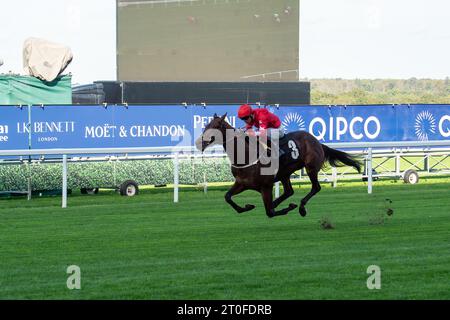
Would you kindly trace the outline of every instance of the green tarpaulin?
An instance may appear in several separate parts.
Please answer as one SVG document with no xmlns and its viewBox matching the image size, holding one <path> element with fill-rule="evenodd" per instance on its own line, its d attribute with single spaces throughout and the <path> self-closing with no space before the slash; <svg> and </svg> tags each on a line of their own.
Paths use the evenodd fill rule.
<svg viewBox="0 0 450 320">
<path fill-rule="evenodd" d="M 52 104 L 71 104 L 72 101 L 71 75 L 58 76 L 53 82 L 46 82 L 34 77 L 29 76 L 9 75 L 0 75 L 0 105 L 7 105 Z"/>
</svg>

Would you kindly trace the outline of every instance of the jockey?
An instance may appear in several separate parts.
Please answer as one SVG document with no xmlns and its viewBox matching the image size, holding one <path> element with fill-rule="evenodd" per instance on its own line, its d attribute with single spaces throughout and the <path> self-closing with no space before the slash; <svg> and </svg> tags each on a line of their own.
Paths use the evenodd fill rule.
<svg viewBox="0 0 450 320">
<path fill-rule="evenodd" d="M 247 133 L 251 136 L 259 135 L 260 139 L 262 137 L 270 139 L 273 135 L 275 130 L 278 134 L 278 138 L 282 140 L 284 133 L 281 127 L 281 122 L 279 118 L 268 110 L 264 108 L 252 109 L 250 105 L 246 104 L 241 105 L 238 111 L 238 117 L 246 123 L 245 129 Z M 255 133 L 253 130 L 253 126 L 259 129 L 259 132 Z M 276 141 L 272 141 L 277 145 L 279 145 Z M 284 153 L 280 150 L 280 156 Z"/>
<path fill-rule="evenodd" d="M 276 129 L 279 133 L 280 139 L 283 135 L 283 130 L 279 130 L 281 126 L 281 122 L 279 118 L 268 110 L 264 108 L 256 109 L 252 109 L 250 105 L 246 104 L 241 105 L 238 111 L 238 117 L 246 123 L 245 128 L 249 135 L 256 135 L 253 130 L 253 126 L 259 129 L 259 136 L 270 136 L 270 131 Z"/>
</svg>

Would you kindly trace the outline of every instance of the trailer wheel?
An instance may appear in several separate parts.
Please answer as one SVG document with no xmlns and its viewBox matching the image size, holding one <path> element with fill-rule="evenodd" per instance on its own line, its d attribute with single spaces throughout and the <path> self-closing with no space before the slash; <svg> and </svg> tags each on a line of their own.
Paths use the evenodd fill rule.
<svg viewBox="0 0 450 320">
<path fill-rule="evenodd" d="M 419 179 L 419 175 L 418 174 L 415 170 L 410 169 L 406 171 L 405 170 L 403 177 L 404 182 L 410 184 L 414 184 L 418 183 Z"/>
<path fill-rule="evenodd" d="M 81 188 L 80 190 L 81 194 L 97 194 L 99 190 L 99 188 Z"/>
<path fill-rule="evenodd" d="M 88 188 L 87 190 L 87 194 L 98 194 L 99 188 Z"/>
<path fill-rule="evenodd" d="M 138 184 L 135 181 L 131 180 L 127 180 L 123 182 L 120 187 L 120 194 L 123 196 L 133 196 L 138 194 L 139 192 Z"/>
</svg>

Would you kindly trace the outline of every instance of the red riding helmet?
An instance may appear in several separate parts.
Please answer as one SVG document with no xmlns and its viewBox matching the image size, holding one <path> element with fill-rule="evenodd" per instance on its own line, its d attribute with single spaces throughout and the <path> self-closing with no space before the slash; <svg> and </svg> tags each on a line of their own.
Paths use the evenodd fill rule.
<svg viewBox="0 0 450 320">
<path fill-rule="evenodd" d="M 251 115 L 253 110 L 252 109 L 250 105 L 246 104 L 242 105 L 241 105 L 238 111 L 238 116 L 239 118 L 243 118 L 247 117 Z"/>
</svg>

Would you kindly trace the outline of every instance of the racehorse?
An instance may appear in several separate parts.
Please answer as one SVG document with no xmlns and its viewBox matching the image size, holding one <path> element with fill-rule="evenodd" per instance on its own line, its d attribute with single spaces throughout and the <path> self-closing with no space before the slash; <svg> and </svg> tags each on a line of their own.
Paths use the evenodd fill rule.
<svg viewBox="0 0 450 320">
<path fill-rule="evenodd" d="M 333 166 L 351 166 L 361 173 L 361 164 L 358 160 L 346 153 L 329 147 L 321 143 L 310 133 L 303 131 L 297 131 L 289 133 L 279 142 L 280 147 L 284 145 L 288 147 L 286 154 L 279 158 L 279 167 L 271 174 L 260 174 L 265 166 L 259 158 L 252 162 L 249 155 L 251 143 L 247 135 L 240 130 L 233 127 L 225 120 L 226 114 L 220 117 L 215 114 L 213 119 L 206 126 L 202 134 L 196 141 L 196 147 L 203 152 L 207 148 L 213 145 L 222 144 L 224 149 L 231 161 L 231 169 L 235 182 L 225 195 L 225 199 L 239 214 L 256 208 L 251 204 L 246 204 L 243 208 L 233 201 L 232 197 L 246 190 L 254 190 L 261 193 L 266 213 L 269 218 L 286 214 L 298 206 L 291 202 L 288 207 L 277 211 L 275 209 L 282 202 L 294 194 L 290 179 L 291 174 L 296 171 L 305 168 L 312 185 L 310 192 L 300 201 L 299 214 L 304 217 L 307 213 L 305 206 L 310 199 L 322 189 L 318 180 L 318 173 L 327 161 Z M 230 140 L 234 141 L 244 138 L 245 152 L 247 161 L 243 164 L 236 164 L 236 158 L 235 147 L 230 147 Z M 273 184 L 278 181 L 282 182 L 284 193 L 273 201 Z"/>
</svg>

